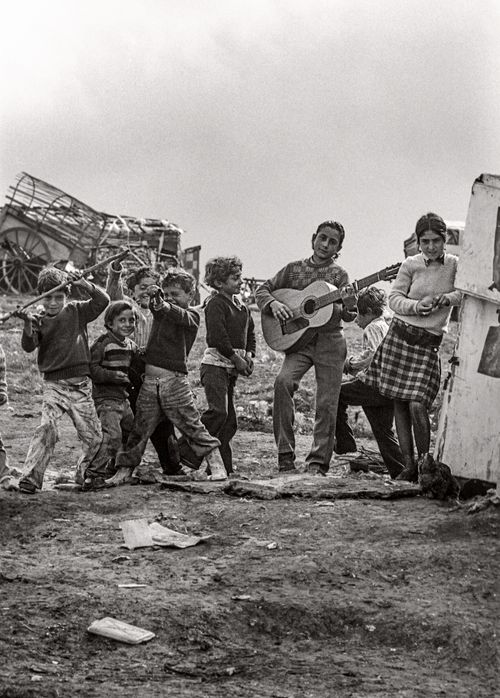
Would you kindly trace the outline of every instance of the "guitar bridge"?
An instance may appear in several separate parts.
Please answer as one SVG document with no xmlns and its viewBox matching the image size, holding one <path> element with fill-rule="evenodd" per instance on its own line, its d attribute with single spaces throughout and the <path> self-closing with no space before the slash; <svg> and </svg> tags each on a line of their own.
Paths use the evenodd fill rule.
<svg viewBox="0 0 500 698">
<path fill-rule="evenodd" d="M 299 317 L 293 319 L 280 322 L 282 334 L 284 335 L 288 334 L 292 334 L 300 330 L 304 329 L 308 327 L 310 323 L 306 318 Z"/>
</svg>

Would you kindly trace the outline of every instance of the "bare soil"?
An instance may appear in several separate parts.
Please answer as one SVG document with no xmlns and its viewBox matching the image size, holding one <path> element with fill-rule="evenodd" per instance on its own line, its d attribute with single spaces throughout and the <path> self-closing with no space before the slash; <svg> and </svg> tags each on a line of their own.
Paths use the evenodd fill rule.
<svg viewBox="0 0 500 698">
<path fill-rule="evenodd" d="M 424 697 L 438 695 L 455 697 L 498 696 L 498 509 L 491 508 L 472 516 L 451 504 L 416 497 L 392 500 L 343 499 L 322 507 L 317 500 L 294 497 L 272 501 L 232 497 L 220 492 L 204 495 L 161 489 L 159 485 L 129 486 L 87 494 L 52 489 L 56 477 L 72 476 L 79 449 L 70 421 L 63 421 L 58 445 L 44 491 L 33 497 L 0 490 L 0 697 L 138 696 L 315 698 L 377 696 Z M 11 410 L 0 412 L 0 427 L 12 465 L 22 464 L 32 431 L 39 423 L 40 397 L 12 381 Z M 120 521 L 138 517 L 184 532 L 212 535 L 209 541 L 183 550 L 164 548 L 124 549 Z M 276 471 L 273 435 L 265 431 L 240 431 L 234 441 L 238 474 L 251 478 L 272 476 Z M 156 638 L 134 647 L 87 633 L 93 620 L 110 616 L 155 632 Z M 303 461 L 311 436 L 307 433 L 298 436 L 299 454 Z M 144 588 L 118 588 L 125 583 L 146 584 Z M 366 437 L 360 443 L 375 447 Z"/>
</svg>

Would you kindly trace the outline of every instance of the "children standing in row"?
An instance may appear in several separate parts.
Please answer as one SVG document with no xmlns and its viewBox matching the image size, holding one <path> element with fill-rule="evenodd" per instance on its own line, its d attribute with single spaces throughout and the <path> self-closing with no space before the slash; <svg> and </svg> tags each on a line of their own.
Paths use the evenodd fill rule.
<svg viewBox="0 0 500 698">
<path fill-rule="evenodd" d="M 256 345 L 253 319 L 248 308 L 237 299 L 242 283 L 242 264 L 238 257 L 217 257 L 207 262 L 205 272 L 205 282 L 214 289 L 214 294 L 210 296 L 205 305 L 206 331 L 207 348 L 204 353 L 200 368 L 201 382 L 204 388 L 208 407 L 200 419 L 210 434 L 220 440 L 220 452 L 227 474 L 233 473 L 232 451 L 230 443 L 237 430 L 237 419 L 233 399 L 235 386 L 238 375 L 250 376 L 253 370 L 253 359 L 255 355 Z M 181 459 L 187 464 L 200 465 L 185 440 L 179 442 Z"/>
<path fill-rule="evenodd" d="M 153 316 L 153 323 L 145 354 L 145 378 L 138 397 L 134 424 L 125 449 L 117 454 L 116 463 L 118 469 L 116 475 L 108 481 L 112 486 L 131 481 L 134 468 L 140 464 L 148 439 L 165 414 L 184 436 L 197 456 L 205 458 L 213 479 L 225 479 L 226 475 L 222 461 L 218 452 L 219 440 L 210 435 L 200 420 L 187 377 L 187 357 L 195 340 L 199 325 L 199 314 L 190 305 L 195 289 L 195 279 L 182 269 L 173 268 L 167 271 L 161 288 L 155 285 L 149 287 L 150 305 Z"/>
<path fill-rule="evenodd" d="M 18 312 L 18 316 L 25 320 L 21 343 L 24 351 L 31 352 L 38 348 L 38 367 L 43 376 L 43 395 L 41 423 L 32 437 L 19 485 L 19 491 L 32 495 L 42 488 L 45 471 L 53 453 L 58 437 L 57 422 L 65 413 L 72 419 L 84 451 L 77 467 L 77 481 L 87 490 L 98 489 L 104 486 L 105 461 L 97 457 L 102 440 L 102 433 L 92 396 L 92 385 L 90 377 L 90 353 L 87 334 L 87 324 L 96 319 L 109 304 L 109 297 L 105 292 L 83 278 L 72 281 L 65 272 L 54 267 L 45 267 L 40 273 L 38 279 L 38 290 L 40 294 L 46 293 L 66 282 L 85 290 L 90 296 L 89 301 L 68 301 L 68 286 L 50 293 L 40 300 L 45 310 L 44 315 L 33 315 L 28 312 Z"/>
</svg>

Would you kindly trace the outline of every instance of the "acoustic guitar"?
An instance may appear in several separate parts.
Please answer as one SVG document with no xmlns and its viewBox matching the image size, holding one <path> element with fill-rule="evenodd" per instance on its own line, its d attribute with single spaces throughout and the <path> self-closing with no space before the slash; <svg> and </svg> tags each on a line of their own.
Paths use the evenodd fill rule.
<svg viewBox="0 0 500 698">
<path fill-rule="evenodd" d="M 278 289 L 271 293 L 275 299 L 287 305 L 292 312 L 292 317 L 282 321 L 275 319 L 273 315 L 268 312 L 262 312 L 262 328 L 265 341 L 273 350 L 286 352 L 290 351 L 308 329 L 322 326 L 330 320 L 333 310 L 333 303 L 342 300 L 344 294 L 332 284 L 322 280 L 317 280 L 302 290 L 286 289 Z M 355 292 L 378 281 L 389 281 L 395 279 L 401 263 L 397 263 L 351 284 Z"/>
</svg>

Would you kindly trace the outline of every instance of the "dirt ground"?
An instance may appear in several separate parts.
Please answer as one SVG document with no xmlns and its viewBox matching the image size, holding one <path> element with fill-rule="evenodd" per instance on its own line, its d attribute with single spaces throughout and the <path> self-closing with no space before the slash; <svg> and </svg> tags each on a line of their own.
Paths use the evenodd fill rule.
<svg viewBox="0 0 500 698">
<path fill-rule="evenodd" d="M 499 509 L 489 509 L 472 516 L 448 504 L 417 497 L 391 500 L 345 499 L 321 507 L 315 499 L 293 498 L 270 500 L 231 497 L 221 492 L 206 495 L 161 489 L 159 485 L 129 486 L 87 494 L 50 489 L 56 475 L 71 474 L 78 452 L 70 423 L 64 423 L 46 490 L 34 497 L 1 491 L 0 646 L 0 697 L 29 696 L 259 696 L 279 698 L 349 696 L 494 696 L 498 687 L 497 639 Z M 157 548 L 125 550 L 119 522 L 140 516 L 179 531 L 213 536 L 207 542 L 185 549 Z M 39 398 L 14 397 L 12 414 L 2 413 L 0 426 L 12 464 L 21 462 L 39 417 Z M 276 468 L 271 434 L 241 431 L 235 440 L 239 475 L 269 477 Z M 155 632 L 156 637 L 143 645 L 128 645 L 89 634 L 86 627 L 107 615 Z M 299 436 L 299 454 L 304 458 L 310 436 Z M 146 584 L 144 588 L 119 588 L 126 583 Z"/>
<path fill-rule="evenodd" d="M 0 490 L 0 698 L 94 696 L 140 696 L 284 698 L 475 696 L 498 696 L 498 561 L 499 508 L 467 516 L 466 509 L 416 496 L 399 499 L 344 499 L 329 501 L 298 497 L 269 500 L 230 496 L 221 492 L 199 494 L 163 489 L 158 484 L 133 486 L 86 494 L 53 489 L 56 477 L 71 479 L 80 450 L 71 423 L 63 420 L 56 452 L 42 492 L 32 497 Z M 269 417 L 273 378 L 282 359 L 267 348 L 258 332 L 258 360 L 251 380 L 238 382 L 238 406 L 241 428 L 234 442 L 238 475 L 252 479 L 276 476 L 276 458 Z M 0 428 L 12 466 L 21 466 L 40 414 L 40 383 L 34 355 L 26 355 L 19 347 L 19 322 L 13 321 L 0 335 L 7 357 L 11 409 L 0 409 Z M 191 548 L 124 549 L 120 521 L 141 517 L 181 532 L 212 536 L 208 541 Z M 146 644 L 128 645 L 87 633 L 92 621 L 110 616 L 156 633 Z M 308 375 L 297 395 L 298 456 L 302 463 L 309 445 L 313 406 L 313 377 Z M 205 344 L 203 326 L 190 357 L 190 379 L 202 409 L 204 401 L 196 370 Z M 375 449 L 361 415 L 354 428 L 360 446 Z M 350 348 L 359 346 L 360 330 L 352 325 L 345 329 Z M 333 468 L 339 485 L 349 483 L 344 465 Z M 91 330 L 91 339 L 103 329 L 98 323 Z M 122 588 L 119 584 L 145 584 L 142 588 Z M 443 349 L 448 356 L 452 351 L 453 337 Z M 17 300 L 3 298 L 4 311 Z"/>
</svg>

